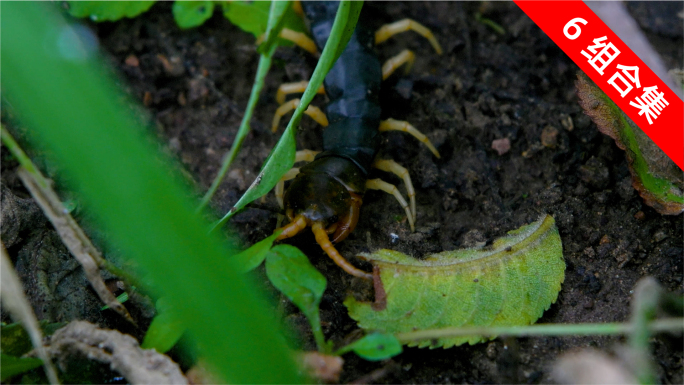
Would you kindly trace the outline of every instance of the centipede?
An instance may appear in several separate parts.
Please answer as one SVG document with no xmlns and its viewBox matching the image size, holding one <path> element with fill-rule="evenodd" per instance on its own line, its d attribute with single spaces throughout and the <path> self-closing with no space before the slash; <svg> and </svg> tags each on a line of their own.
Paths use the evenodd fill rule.
<svg viewBox="0 0 684 385">
<path fill-rule="evenodd" d="M 382 64 L 374 46 L 401 32 L 414 31 L 426 38 L 438 55 L 443 52 L 432 31 L 414 20 L 404 19 L 373 30 L 363 11 L 346 47 L 327 75 L 319 92 L 326 94 L 329 101 L 324 111 L 310 104 L 305 113 L 323 126 L 323 151 L 302 150 L 297 152 L 295 162 L 308 161 L 303 167 L 290 169 L 275 187 L 275 195 L 289 222 L 275 231 L 282 231 L 277 239 L 281 240 L 295 236 L 310 226 L 318 244 L 333 261 L 346 272 L 359 278 L 372 279 L 372 274 L 355 267 L 340 254 L 334 245 L 345 239 L 356 228 L 366 190 L 381 190 L 394 196 L 405 212 L 411 231 L 415 229 L 416 209 L 415 193 L 408 170 L 392 159 L 381 159 L 377 157 L 381 141 L 380 132 L 399 131 L 408 133 L 428 147 L 435 157 L 440 158 L 440 154 L 427 137 L 408 122 L 391 119 L 381 120 L 380 84 L 402 65 L 408 72 L 416 58 L 411 50 L 404 50 Z M 313 42 L 305 35 L 286 31 L 280 34 L 310 52 L 322 51 L 330 34 L 338 6 L 338 2 L 306 1 L 295 5 L 308 22 Z M 277 130 L 281 117 L 299 105 L 299 99 L 285 100 L 288 94 L 303 92 L 308 85 L 308 81 L 281 84 L 275 99 L 280 103 L 273 120 L 273 132 Z M 370 179 L 369 174 L 372 168 L 395 174 L 403 180 L 408 195 L 408 202 L 397 187 L 380 179 Z M 286 190 L 283 183 L 292 180 Z"/>
</svg>

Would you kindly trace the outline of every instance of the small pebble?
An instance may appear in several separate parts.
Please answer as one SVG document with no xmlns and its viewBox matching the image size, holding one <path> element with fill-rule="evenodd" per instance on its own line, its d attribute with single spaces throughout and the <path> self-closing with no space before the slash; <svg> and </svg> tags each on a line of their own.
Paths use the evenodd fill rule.
<svg viewBox="0 0 684 385">
<path fill-rule="evenodd" d="M 492 141 L 491 148 L 495 150 L 500 156 L 510 151 L 511 145 L 510 141 L 507 137 L 502 139 L 497 139 Z"/>
<path fill-rule="evenodd" d="M 132 67 L 138 67 L 139 65 L 139 59 L 134 55 L 129 55 L 125 60 L 125 65 Z"/>
<path fill-rule="evenodd" d="M 638 220 L 644 220 L 645 218 L 645 213 L 642 211 L 638 211 L 638 212 L 634 214 L 634 218 Z"/>
<path fill-rule="evenodd" d="M 541 141 L 542 145 L 549 148 L 553 148 L 557 146 L 559 130 L 554 127 L 548 124 L 543 130 L 541 136 Z"/>
</svg>

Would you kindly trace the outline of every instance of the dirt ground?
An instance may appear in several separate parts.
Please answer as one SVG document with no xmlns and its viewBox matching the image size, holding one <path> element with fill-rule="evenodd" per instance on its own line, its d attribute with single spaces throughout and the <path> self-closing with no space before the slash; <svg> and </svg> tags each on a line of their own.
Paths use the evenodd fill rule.
<svg viewBox="0 0 684 385">
<path fill-rule="evenodd" d="M 472 246 L 504 234 L 547 213 L 556 219 L 567 265 L 565 280 L 557 302 L 544 314 L 539 323 L 627 322 L 632 288 L 640 277 L 653 276 L 668 290 L 682 295 L 683 216 L 662 216 L 644 204 L 633 188 L 624 155 L 611 139 L 600 134 L 578 105 L 574 87 L 578 67 L 512 3 L 446 2 L 370 2 L 363 6 L 377 25 L 410 17 L 431 28 L 446 52 L 439 57 L 419 35 L 401 35 L 378 47 L 380 58 L 389 58 L 406 47 L 417 53 L 412 73 L 394 76 L 382 85 L 383 117 L 408 121 L 428 135 L 443 157 L 438 160 L 413 138 L 401 133 L 384 133 L 380 157 L 392 159 L 408 168 L 416 188 L 418 213 L 416 231 L 411 233 L 402 210 L 394 199 L 379 191 L 366 194 L 357 229 L 337 248 L 359 267 L 369 267 L 353 257 L 357 253 L 386 247 L 414 256 Z M 230 24 L 219 12 L 200 28 L 182 31 L 175 26 L 169 3 L 159 3 L 139 18 L 93 25 L 109 61 L 121 74 L 121 85 L 148 108 L 164 150 L 175 154 L 188 178 L 196 182 L 198 196 L 208 188 L 236 134 L 252 85 L 258 60 L 253 37 Z M 594 347 L 611 353 L 623 337 L 545 337 L 502 340 L 442 350 L 408 348 L 388 362 L 368 362 L 348 353 L 340 382 L 351 382 L 379 369 L 375 383 L 549 383 L 551 366 L 557 356 L 574 348 Z M 39 318 L 54 321 L 84 319 L 141 336 L 110 312 L 99 312 L 100 305 L 77 267 L 12 172 L 15 164 L 3 153 L 2 199 L 4 213 L 11 203 L 17 225 L 1 233 Z M 308 79 L 315 65 L 315 58 L 297 48 L 279 48 L 240 155 L 211 203 L 218 217 L 226 213 L 249 186 L 278 137 L 269 131 L 276 105 L 274 97 L 278 84 Z M 309 233 L 291 239 L 329 280 L 321 307 L 326 337 L 340 345 L 355 335 L 356 326 L 341 301 L 362 284 L 330 262 Z M 683 68 L 682 18 L 663 31 L 663 24 L 682 10 L 682 3 L 668 3 L 680 8 L 674 12 L 640 12 L 641 3 L 629 5 L 669 68 Z M 682 338 L 663 335 L 652 338 L 655 365 L 661 383 L 684 383 Z M 229 228 L 238 233 L 245 247 L 269 235 L 276 226 L 276 215 L 266 210 L 249 209 L 236 216 Z M 271 289 L 287 323 L 300 334 L 303 348 L 315 347 L 303 315 Z M 305 116 L 298 138 L 298 149 L 321 149 L 321 128 Z M 126 305 L 143 325 L 151 320 L 150 308 L 133 301 Z M 501 155 L 491 147 L 493 140 L 509 139 L 511 149 Z M 476 19 L 477 12 L 506 29 L 503 35 Z M 379 177 L 400 185 L 398 177 L 378 173 Z M 313 104 L 324 107 L 326 98 L 318 95 Z M 266 288 L 270 285 L 263 271 L 257 271 Z M 647 4 L 649 9 L 671 5 Z M 272 193 L 267 203 L 276 206 Z"/>
</svg>

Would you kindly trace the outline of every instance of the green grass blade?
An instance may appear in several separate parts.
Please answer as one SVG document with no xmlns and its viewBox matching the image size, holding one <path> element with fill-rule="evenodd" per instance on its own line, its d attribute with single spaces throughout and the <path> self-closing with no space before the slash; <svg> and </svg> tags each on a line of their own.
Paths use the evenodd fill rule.
<svg viewBox="0 0 684 385">
<path fill-rule="evenodd" d="M 159 160 L 164 160 L 140 122 L 130 114 L 130 108 L 99 60 L 95 47 L 88 47 L 58 13 L 57 4 L 30 2 L 3 3 L 0 34 L 13 37 L 2 41 L 1 56 L 3 97 L 11 104 L 24 125 L 30 129 L 31 137 L 49 149 L 82 195 L 84 204 L 97 216 L 99 222 L 122 253 L 135 260 L 160 293 L 167 296 L 181 312 L 181 319 L 195 339 L 203 355 L 225 380 L 234 383 L 292 383 L 301 381 L 283 340 L 267 311 L 264 299 L 228 261 L 233 252 L 220 239 L 206 235 L 206 225 L 193 212 L 190 192 L 183 188 L 180 178 L 172 178 Z"/>
<path fill-rule="evenodd" d="M 303 113 L 311 102 L 316 94 L 325 77 L 346 45 L 356 25 L 362 4 L 361 2 L 341 1 L 330 35 L 322 53 L 319 61 L 310 80 L 307 88 L 301 98 L 300 105 L 295 111 L 288 125 L 281 138 L 264 163 L 260 172 L 256 179 L 231 210 L 220 220 L 216 223 L 215 228 L 226 222 L 236 213 L 248 204 L 269 192 L 286 172 L 293 166 L 296 149 L 295 134 Z"/>
</svg>

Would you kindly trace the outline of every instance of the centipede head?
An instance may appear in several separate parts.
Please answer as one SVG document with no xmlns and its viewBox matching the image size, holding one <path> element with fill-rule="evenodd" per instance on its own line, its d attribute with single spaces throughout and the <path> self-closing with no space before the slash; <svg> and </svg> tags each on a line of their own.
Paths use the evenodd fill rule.
<svg viewBox="0 0 684 385">
<path fill-rule="evenodd" d="M 284 194 L 285 211 L 290 223 L 284 227 L 279 239 L 287 238 L 295 235 L 306 227 L 311 226 L 318 223 L 329 234 L 333 234 L 332 241 L 338 242 L 346 238 L 353 230 L 358 220 L 358 216 L 361 199 L 359 195 L 349 190 L 346 186 L 336 179 L 325 173 L 310 172 L 302 172 L 295 179 Z"/>
</svg>

